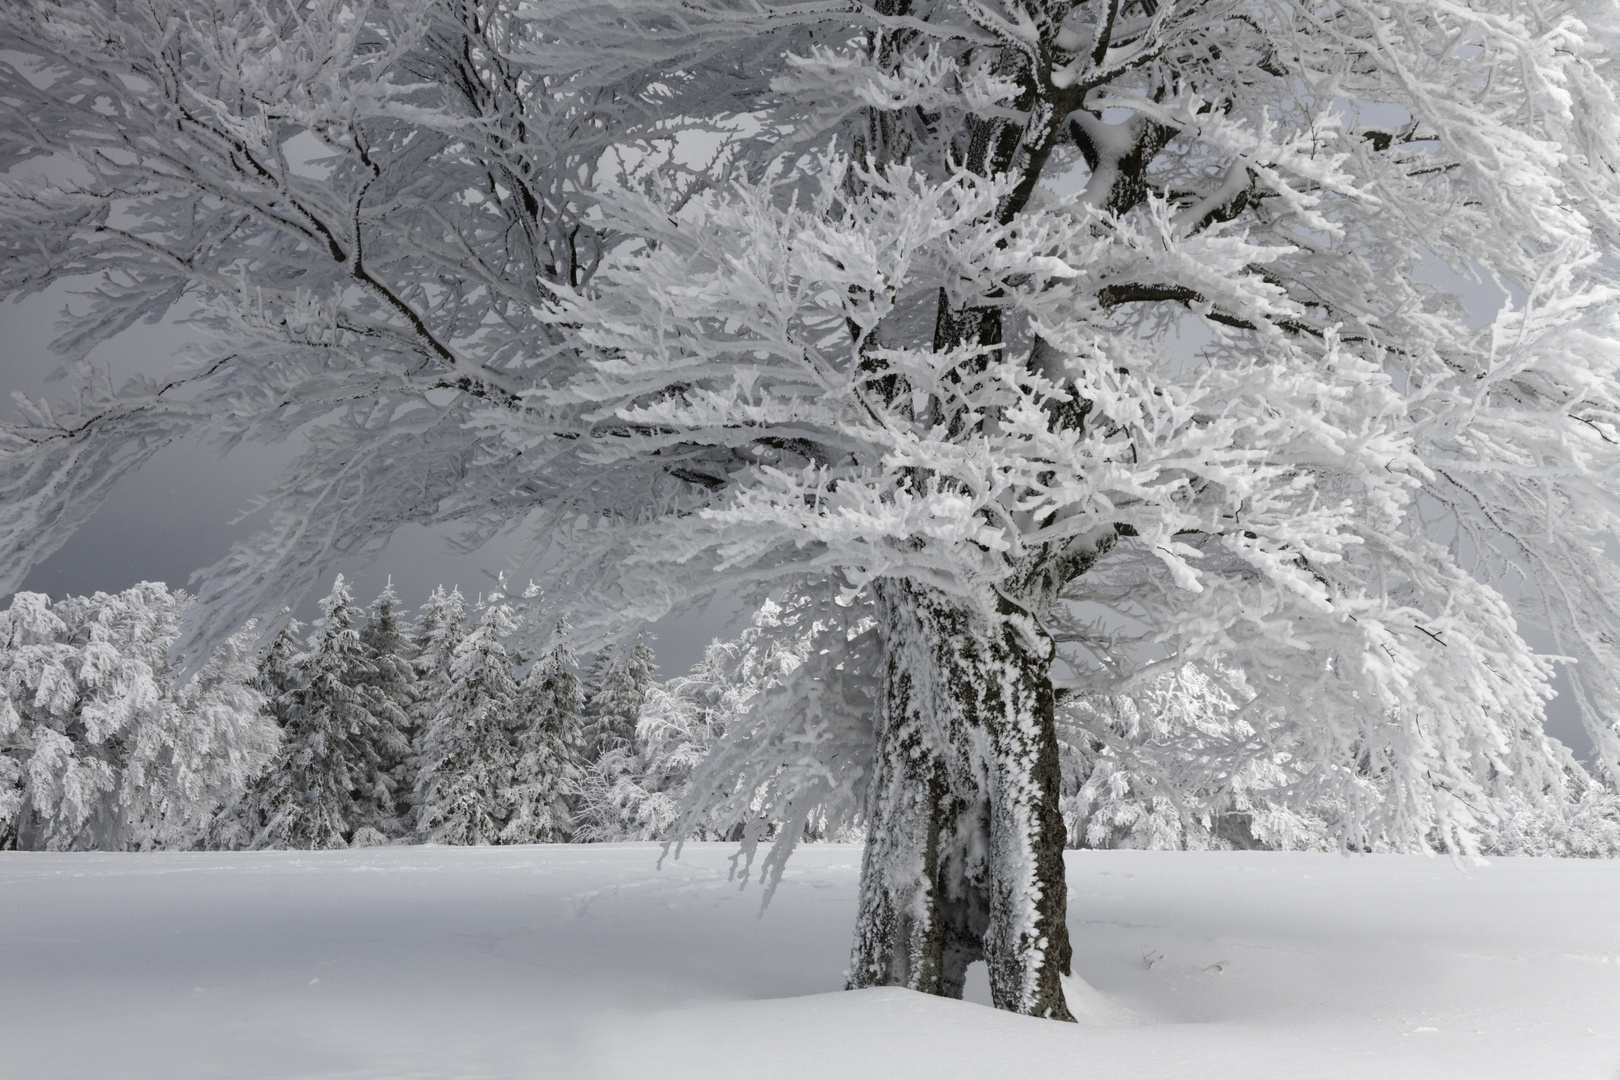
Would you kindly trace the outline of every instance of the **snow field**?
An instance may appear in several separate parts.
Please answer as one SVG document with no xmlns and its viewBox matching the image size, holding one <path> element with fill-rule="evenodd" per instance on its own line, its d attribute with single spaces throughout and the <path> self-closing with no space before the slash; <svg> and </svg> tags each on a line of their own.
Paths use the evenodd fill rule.
<svg viewBox="0 0 1620 1080">
<path fill-rule="evenodd" d="M 763 919 L 757 889 L 726 881 L 731 844 L 694 844 L 656 870 L 657 844 L 485 848 L 406 847 L 327 853 L 0 854 L 0 1073 L 7 1080 L 147 1078 L 808 1078 L 999 1077 L 1458 1080 L 1617 1080 L 1620 1076 L 1620 862 L 1510 859 L 1460 867 L 1445 859 L 1288 853 L 1069 852 L 1070 918 L 1079 980 L 1068 989 L 1080 1025 L 1061 1025 L 895 989 L 839 992 L 855 910 L 860 847 L 825 843 L 801 848 Z M 980 965 L 969 980 L 969 999 L 989 1000 Z"/>
</svg>

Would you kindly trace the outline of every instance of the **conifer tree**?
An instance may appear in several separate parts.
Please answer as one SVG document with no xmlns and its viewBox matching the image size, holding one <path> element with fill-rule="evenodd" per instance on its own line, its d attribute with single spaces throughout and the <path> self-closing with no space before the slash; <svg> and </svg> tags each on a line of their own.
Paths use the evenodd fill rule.
<svg viewBox="0 0 1620 1080">
<path fill-rule="evenodd" d="M 734 641 L 713 641 L 688 674 L 650 685 L 639 710 L 634 743 L 609 750 L 584 776 L 579 818 L 579 837 L 588 841 L 663 840 L 685 835 L 700 839 L 718 839 L 731 833 L 736 823 L 749 815 L 727 812 L 682 820 L 683 808 L 689 803 L 694 773 L 733 723 L 750 708 L 762 692 L 775 686 L 802 663 L 813 639 L 792 612 L 784 613 L 782 606 L 767 600 L 746 630 Z"/>
<path fill-rule="evenodd" d="M 330 594 L 320 602 L 322 617 L 315 621 L 307 652 L 300 656 L 294 670 L 297 684 L 284 697 L 288 717 L 279 758 L 254 795 L 252 809 L 260 824 L 256 844 L 262 847 L 313 848 L 345 848 L 362 828 L 379 832 L 391 816 L 394 798 L 380 749 L 402 741 L 395 721 L 399 711 L 367 682 L 377 673 L 359 636 L 362 615 L 341 575 L 337 576 Z"/>
<path fill-rule="evenodd" d="M 410 737 L 416 678 L 411 665 L 405 658 L 407 643 L 397 612 L 398 600 L 390 578 L 383 592 L 373 602 L 360 638 L 373 672 L 361 678 L 374 694 L 378 715 L 387 719 L 381 730 L 386 737 L 378 747 L 382 768 L 387 774 L 394 797 L 378 827 L 390 837 L 409 831 L 400 819 L 408 812 L 410 795 L 415 785 L 414 762 Z"/>
<path fill-rule="evenodd" d="M 580 784 L 583 698 L 580 680 L 573 670 L 577 662 L 567 639 L 567 621 L 558 621 L 551 647 L 532 664 L 519 689 L 519 728 L 515 733 L 516 770 L 505 799 L 510 815 L 500 837 L 506 843 L 559 842 L 570 838 L 574 827 L 568 801 Z"/>
<path fill-rule="evenodd" d="M 653 685 L 656 668 L 652 650 L 639 639 L 627 657 L 602 651 L 596 658 L 586 681 L 586 702 L 583 735 L 586 760 L 595 764 L 610 750 L 634 747 L 637 721 L 649 688 Z"/>
<path fill-rule="evenodd" d="M 422 764 L 416 787 L 417 835 L 427 842 L 455 844 L 489 844 L 498 842 L 507 817 L 504 797 L 516 770 L 516 758 L 509 735 L 518 714 L 518 688 L 513 676 L 513 659 L 502 642 L 518 625 L 504 597 L 498 592 L 484 601 L 478 621 L 451 653 L 449 668 L 450 683 L 423 741 Z"/>
<path fill-rule="evenodd" d="M 440 585 L 435 587 L 419 610 L 410 636 L 413 648 L 412 666 L 417 685 L 417 701 L 412 713 L 413 741 L 418 744 L 438 712 L 441 699 L 449 688 L 451 659 L 462 638 L 466 614 L 465 600 L 457 587 L 448 592 Z"/>
<path fill-rule="evenodd" d="M 301 650 L 299 635 L 304 631 L 304 623 L 289 616 L 264 653 L 259 663 L 255 679 L 256 686 L 266 697 L 265 709 L 281 729 L 285 728 L 290 718 L 287 709 L 286 695 L 297 686 L 297 665 Z"/>
<path fill-rule="evenodd" d="M 411 666 L 415 681 L 415 699 L 411 707 L 408 739 L 410 746 L 408 770 L 412 778 L 411 786 L 401 795 L 409 806 L 410 820 L 416 820 L 415 798 L 421 771 L 424 742 L 451 684 L 450 665 L 452 656 L 463 635 L 466 611 L 464 598 L 457 587 L 447 592 L 441 584 L 435 587 L 419 610 L 410 632 Z"/>
</svg>

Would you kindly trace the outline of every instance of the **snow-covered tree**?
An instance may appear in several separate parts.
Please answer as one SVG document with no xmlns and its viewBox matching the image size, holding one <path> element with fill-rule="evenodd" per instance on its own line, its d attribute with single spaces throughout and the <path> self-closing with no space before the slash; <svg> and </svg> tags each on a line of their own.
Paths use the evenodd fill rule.
<svg viewBox="0 0 1620 1080">
<path fill-rule="evenodd" d="M 408 798 L 415 785 L 415 764 L 412 749 L 412 713 L 415 702 L 415 675 L 407 654 L 411 651 L 397 613 L 398 599 L 390 579 L 382 593 L 373 601 L 360 634 L 360 640 L 373 671 L 361 677 L 362 681 L 371 691 L 388 728 L 400 736 L 395 739 L 386 739 L 379 747 L 382 768 L 388 775 L 395 801 L 384 823 L 386 835 L 400 835 L 410 830 L 400 819 L 409 814 Z"/>
<path fill-rule="evenodd" d="M 514 776 L 505 793 L 507 820 L 499 835 L 503 843 L 559 842 L 572 838 L 574 827 L 569 802 L 580 786 L 583 697 L 565 621 L 559 621 L 548 650 L 532 663 L 519 687 L 515 729 L 510 732 L 515 750 Z"/>
<path fill-rule="evenodd" d="M 498 843 L 509 814 L 508 797 L 518 764 L 511 734 L 521 718 L 518 683 L 514 680 L 513 659 L 503 642 L 518 626 L 506 598 L 497 592 L 485 600 L 476 622 L 456 646 L 450 658 L 448 690 L 437 700 L 438 711 L 423 737 L 421 766 L 416 788 L 417 835 L 427 842 L 470 845 Z"/>
<path fill-rule="evenodd" d="M 410 746 L 407 770 L 412 779 L 411 787 L 401 794 L 414 807 L 416 780 L 420 772 L 423 741 L 451 684 L 450 662 L 465 630 L 466 609 L 465 600 L 457 587 L 448 592 L 440 585 L 435 587 L 419 610 L 411 631 L 411 665 L 415 681 L 414 699 L 410 711 L 407 735 Z"/>
<path fill-rule="evenodd" d="M 383 760 L 404 750 L 399 706 L 373 684 L 378 668 L 360 635 L 363 616 L 341 574 L 337 576 L 330 593 L 320 601 L 321 617 L 313 623 L 307 649 L 294 663 L 293 687 L 282 698 L 287 719 L 278 756 L 250 796 L 247 807 L 257 846 L 279 848 L 342 848 L 353 842 L 379 842 L 394 817 L 395 794 Z"/>
<path fill-rule="evenodd" d="M 808 47 L 777 85 L 845 136 L 842 150 L 812 155 L 789 139 L 770 169 L 678 202 L 636 192 L 603 201 L 604 220 L 647 243 L 619 249 L 565 316 L 598 351 L 593 370 L 554 393 L 624 425 L 594 450 L 625 488 L 657 467 L 690 482 L 684 504 L 614 529 L 584 494 L 553 509 L 572 540 L 626 564 L 712 569 L 871 599 L 881 642 L 874 767 L 863 793 L 869 831 L 852 980 L 958 994 L 966 964 L 983 955 L 998 1006 L 1063 1017 L 1059 974 L 1068 968 L 1055 693 L 1126 691 L 1192 659 L 1243 670 L 1257 746 L 1297 746 L 1297 799 L 1341 804 L 1340 837 L 1350 845 L 1475 847 L 1510 788 L 1535 798 L 1560 785 L 1570 759 L 1538 730 L 1550 666 L 1524 645 L 1503 581 L 1527 568 L 1533 594 L 1565 605 L 1552 619 L 1594 649 L 1593 622 L 1614 627 L 1616 572 L 1600 553 L 1615 520 L 1614 279 L 1615 103 L 1600 42 L 1568 13 L 1508 2 L 1477 9 L 1203 3 L 879 7 L 858 47 Z M 1430 264 L 1496 282 L 1507 294 L 1494 323 L 1477 327 L 1455 297 L 1426 284 Z M 1616 747 L 1607 708 L 1587 714 L 1595 741 Z M 1590 687 L 1607 686 L 1613 659 L 1585 664 Z M 1550 505 L 1571 509 L 1562 529 L 1538 526 Z M 536 445 L 513 417 L 512 440 Z M 805 751 L 783 739 L 783 764 Z"/>
<path fill-rule="evenodd" d="M 642 641 L 637 641 L 627 655 L 607 648 L 599 652 L 583 681 L 584 715 L 582 731 L 585 759 L 593 764 L 613 750 L 634 748 L 637 723 L 646 696 L 654 681 L 656 667 L 651 649 Z"/>
<path fill-rule="evenodd" d="M 441 585 L 435 587 L 419 610 L 411 634 L 413 649 L 412 666 L 416 681 L 420 684 L 412 729 L 421 734 L 437 712 L 439 699 L 449 688 L 451 661 L 465 631 L 466 605 L 458 587 L 447 593 Z"/>
<path fill-rule="evenodd" d="M 278 735 L 291 721 L 291 692 L 297 684 L 299 659 L 302 651 L 301 635 L 305 625 L 290 616 L 259 656 L 252 684 L 261 695 L 263 715 L 275 725 Z M 222 804 L 207 824 L 201 846 L 214 850 L 240 850 L 252 847 L 258 838 L 263 821 L 257 809 L 257 797 L 273 763 L 271 758 L 238 798 Z"/>
<path fill-rule="evenodd" d="M 1620 858 L 1620 794 L 1596 785 L 1583 785 L 1576 798 L 1563 804 L 1536 802 L 1520 797 L 1513 798 L 1502 821 L 1491 831 L 1482 847 L 1488 854 L 1596 858 Z"/>
<path fill-rule="evenodd" d="M 167 655 L 191 597 L 145 581 L 120 593 L 66 598 L 54 604 L 41 593 L 18 593 L 0 617 L 0 847 L 52 850 L 186 848 L 201 842 L 215 812 L 237 801 L 275 750 L 278 732 L 255 685 L 251 629 L 227 639 L 189 682 L 177 683 Z"/>
<path fill-rule="evenodd" d="M 742 635 L 730 641 L 713 640 L 690 673 L 648 687 L 636 720 L 634 740 L 609 750 L 584 773 L 580 814 L 582 839 L 597 841 L 677 839 L 685 835 L 707 840 L 724 838 L 753 815 L 754 806 L 728 806 L 699 820 L 682 820 L 692 802 L 692 779 L 715 747 L 764 691 L 776 686 L 805 660 L 814 636 L 776 603 L 766 600 Z M 782 827 L 780 822 L 769 822 L 764 828 Z"/>
<path fill-rule="evenodd" d="M 287 694 L 296 686 L 298 658 L 302 651 L 300 637 L 305 626 L 299 621 L 289 617 L 264 651 L 258 665 L 255 684 L 266 699 L 266 708 L 279 727 L 285 727 L 291 717 L 287 712 Z"/>
<path fill-rule="evenodd" d="M 852 980 L 957 995 L 968 963 L 983 956 L 998 1007 L 1067 1017 L 1059 697 L 1132 697 L 1187 663 L 1242 672 L 1254 749 L 1289 746 L 1291 806 L 1337 805 L 1339 843 L 1469 850 L 1513 799 L 1560 799 L 1580 767 L 1539 730 L 1551 663 L 1526 646 L 1520 623 L 1542 625 L 1565 657 L 1602 774 L 1620 779 L 1620 575 L 1603 547 L 1617 519 L 1616 252 L 1620 242 L 1620 130 L 1613 11 L 1585 0 L 1301 4 L 1287 0 L 869 0 L 845 4 L 551 0 L 534 20 L 515 5 L 453 1 L 21 1 L 0 8 L 8 44 L 0 166 L 56 154 L 63 168 L 0 193 L 0 291 L 25 292 L 74 275 L 101 274 L 90 308 L 59 342 L 68 360 L 185 296 L 219 339 L 170 382 L 113 387 L 93 370 L 72 402 L 30 404 L 0 457 L 0 588 L 64 540 L 123 471 L 186 432 L 280 438 L 313 420 L 310 450 L 271 493 L 269 528 L 207 575 L 192 643 L 219 637 L 403 522 L 460 523 L 472 542 L 522 520 L 588 646 L 720 586 L 799 599 L 826 642 L 747 713 L 694 776 L 690 823 L 723 807 L 748 807 L 750 854 L 768 827 L 817 813 L 867 826 Z M 801 830 L 780 827 L 763 869 L 773 880 Z"/>
</svg>

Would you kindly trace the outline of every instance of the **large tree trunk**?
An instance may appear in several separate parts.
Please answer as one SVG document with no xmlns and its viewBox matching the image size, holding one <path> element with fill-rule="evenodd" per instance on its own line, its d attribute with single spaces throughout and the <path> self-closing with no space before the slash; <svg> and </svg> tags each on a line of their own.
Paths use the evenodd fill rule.
<svg viewBox="0 0 1620 1080">
<path fill-rule="evenodd" d="M 889 643 L 877 727 L 877 749 L 850 986 L 895 985 L 960 998 L 968 963 L 986 960 L 995 1007 L 1035 1016 L 1071 1020 L 1058 976 L 1069 973 L 1071 951 L 1065 922 L 1066 890 L 1062 858 L 1065 833 L 1058 806 L 1059 770 L 1049 671 L 1053 644 L 1028 618 L 998 597 L 988 611 L 936 591 L 889 579 L 876 590 Z"/>
</svg>

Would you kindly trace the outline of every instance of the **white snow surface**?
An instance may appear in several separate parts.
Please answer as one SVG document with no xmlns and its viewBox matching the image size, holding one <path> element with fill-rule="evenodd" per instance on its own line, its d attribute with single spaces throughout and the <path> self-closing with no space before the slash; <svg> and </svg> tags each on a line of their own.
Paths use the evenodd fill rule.
<svg viewBox="0 0 1620 1080">
<path fill-rule="evenodd" d="M 657 844 L 485 848 L 408 847 L 320 853 L 0 854 L 0 1077 L 13 1078 L 215 1077 L 876 1078 L 1299 1078 L 1620 1079 L 1620 862 L 1502 859 L 1462 866 L 1442 858 L 1278 853 L 1069 852 L 1068 865 L 1077 975 L 1068 995 L 1079 1025 L 1028 1019 L 992 1010 L 980 964 L 961 1003 L 894 989 L 840 992 L 854 917 L 860 847 L 824 843 L 801 848 L 762 919 L 759 890 L 726 880 L 732 844 L 695 844 L 657 870 Z"/>
</svg>

